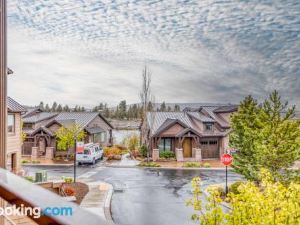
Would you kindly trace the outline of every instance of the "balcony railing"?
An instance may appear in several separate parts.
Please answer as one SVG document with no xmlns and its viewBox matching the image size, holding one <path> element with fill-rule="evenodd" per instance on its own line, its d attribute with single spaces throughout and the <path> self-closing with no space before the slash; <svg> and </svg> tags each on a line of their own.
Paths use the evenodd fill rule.
<svg viewBox="0 0 300 225">
<path fill-rule="evenodd" d="M 0 198 L 3 199 L 0 207 L 5 208 L 7 204 L 14 205 L 17 207 L 29 207 L 33 208 L 37 207 L 43 210 L 49 207 L 52 208 L 66 209 L 67 208 L 72 209 L 72 215 L 66 215 L 50 216 L 48 213 L 47 215 L 42 213 L 40 218 L 34 218 L 34 216 L 30 216 L 32 220 L 38 224 L 49 225 L 59 224 L 82 225 L 82 224 L 89 225 L 107 225 L 112 224 L 105 221 L 100 217 L 97 216 L 97 215 L 84 210 L 74 203 L 65 201 L 63 198 L 49 191 L 7 171 L 8 170 L 0 169 Z M 1 221 L 5 220 L 5 224 L 14 224 L 14 223 L 9 216 L 5 216 L 5 218 Z"/>
</svg>

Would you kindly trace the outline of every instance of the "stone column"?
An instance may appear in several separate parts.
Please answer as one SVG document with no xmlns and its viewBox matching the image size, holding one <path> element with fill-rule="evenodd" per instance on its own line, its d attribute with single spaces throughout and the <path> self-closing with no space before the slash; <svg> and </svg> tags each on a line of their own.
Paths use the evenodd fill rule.
<svg viewBox="0 0 300 225">
<path fill-rule="evenodd" d="M 46 150 L 45 159 L 49 159 L 52 160 L 54 156 L 54 147 L 46 147 Z"/>
<path fill-rule="evenodd" d="M 152 160 L 155 161 L 159 160 L 159 149 L 153 149 L 152 154 Z"/>
<path fill-rule="evenodd" d="M 202 160 L 202 156 L 201 149 L 199 148 L 194 148 L 193 150 L 195 153 L 195 157 L 194 155 L 195 161 L 201 161 Z"/>
<path fill-rule="evenodd" d="M 176 148 L 175 151 L 176 156 L 176 160 L 179 162 L 183 162 L 184 161 L 183 156 L 183 149 L 181 148 Z"/>
<path fill-rule="evenodd" d="M 38 147 L 32 147 L 31 159 L 36 160 L 38 157 Z"/>
</svg>

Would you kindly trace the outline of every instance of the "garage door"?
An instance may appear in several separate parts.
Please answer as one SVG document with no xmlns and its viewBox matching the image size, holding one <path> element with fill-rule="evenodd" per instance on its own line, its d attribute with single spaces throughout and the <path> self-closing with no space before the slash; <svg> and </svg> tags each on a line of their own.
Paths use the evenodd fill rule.
<svg viewBox="0 0 300 225">
<path fill-rule="evenodd" d="M 201 143 L 202 157 L 203 159 L 212 158 L 219 158 L 219 144 L 218 139 L 204 139 L 206 140 L 201 140 L 200 145 Z"/>
</svg>

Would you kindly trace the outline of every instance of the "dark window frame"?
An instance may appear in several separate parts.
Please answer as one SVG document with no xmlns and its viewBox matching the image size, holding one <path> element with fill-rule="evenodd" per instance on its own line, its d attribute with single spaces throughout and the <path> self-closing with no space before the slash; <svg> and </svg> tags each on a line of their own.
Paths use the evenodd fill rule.
<svg viewBox="0 0 300 225">
<path fill-rule="evenodd" d="M 16 130 L 16 118 L 15 114 L 11 113 L 8 114 L 7 124 L 7 128 L 8 134 L 15 134 Z M 13 124 L 11 125 L 9 125 L 10 120 L 9 119 L 10 116 L 12 116 L 13 120 Z M 10 131 L 10 127 L 12 128 Z"/>
<path fill-rule="evenodd" d="M 163 149 L 159 149 L 160 152 L 171 151 L 172 151 L 172 138 L 162 138 L 161 141 L 163 141 Z M 170 150 L 166 150 L 166 140 L 170 140 Z"/>
<path fill-rule="evenodd" d="M 205 127 L 205 131 L 213 131 L 214 125 L 213 123 L 204 123 Z"/>
</svg>

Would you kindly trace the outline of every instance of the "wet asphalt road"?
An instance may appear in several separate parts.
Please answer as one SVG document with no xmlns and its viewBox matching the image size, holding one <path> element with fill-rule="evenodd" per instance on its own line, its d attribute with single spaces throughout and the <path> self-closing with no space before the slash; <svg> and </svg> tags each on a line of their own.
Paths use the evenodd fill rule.
<svg viewBox="0 0 300 225">
<path fill-rule="evenodd" d="M 224 171 L 215 171 L 209 170 L 205 171 L 191 170 L 177 170 L 153 169 L 131 168 L 116 168 L 102 167 L 100 163 L 93 168 L 90 166 L 78 167 L 78 175 L 87 176 L 90 181 L 104 181 L 113 185 L 115 190 L 113 195 L 111 209 L 113 218 L 116 224 L 125 225 L 183 225 L 196 224 L 189 219 L 194 210 L 185 206 L 185 201 L 191 197 L 191 187 L 190 182 L 193 177 L 200 176 L 203 181 L 203 187 L 210 184 L 221 183 L 225 182 L 225 175 Z M 46 169 L 49 177 L 72 176 L 73 168 L 54 168 L 42 167 Z M 241 179 L 237 174 L 229 172 L 229 181 L 233 181 Z M 39 169 L 31 167 L 27 167 L 28 171 L 32 172 Z"/>
</svg>

